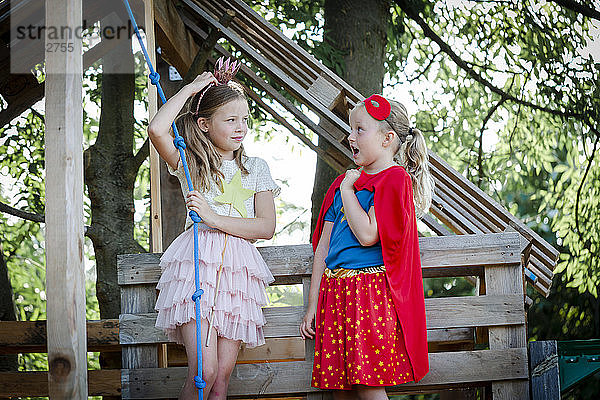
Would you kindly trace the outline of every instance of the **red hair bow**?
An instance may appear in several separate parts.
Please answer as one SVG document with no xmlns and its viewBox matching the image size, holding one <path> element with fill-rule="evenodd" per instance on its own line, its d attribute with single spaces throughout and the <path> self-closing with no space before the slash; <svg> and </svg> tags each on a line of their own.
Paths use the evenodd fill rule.
<svg viewBox="0 0 600 400">
<path fill-rule="evenodd" d="M 371 116 L 377 120 L 381 121 L 386 119 L 390 114 L 391 110 L 391 106 L 388 100 L 382 96 L 377 94 L 374 94 L 364 100 L 366 110 L 369 114 Z"/>
</svg>

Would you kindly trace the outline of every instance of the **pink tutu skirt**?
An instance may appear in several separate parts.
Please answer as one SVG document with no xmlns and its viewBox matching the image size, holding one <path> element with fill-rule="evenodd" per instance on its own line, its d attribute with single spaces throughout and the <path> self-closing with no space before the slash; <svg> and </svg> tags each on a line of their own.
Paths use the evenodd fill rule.
<svg viewBox="0 0 600 400">
<path fill-rule="evenodd" d="M 201 298 L 201 314 L 203 319 L 208 319 L 214 302 L 219 266 L 223 262 L 223 270 L 214 310 L 214 325 L 219 336 L 244 342 L 248 348 L 265 344 L 263 326 L 266 322 L 261 308 L 268 303 L 265 288 L 275 280 L 258 251 L 248 240 L 234 236 L 216 230 L 199 228 L 199 267 L 201 288 L 205 291 Z M 156 288 L 160 291 L 155 308 L 158 312 L 156 327 L 163 329 L 171 341 L 183 344 L 181 333 L 176 327 L 195 319 L 195 304 L 192 300 L 192 295 L 196 291 L 194 273 L 194 236 L 192 227 L 177 237 L 163 254 L 160 263 L 162 274 Z"/>
</svg>

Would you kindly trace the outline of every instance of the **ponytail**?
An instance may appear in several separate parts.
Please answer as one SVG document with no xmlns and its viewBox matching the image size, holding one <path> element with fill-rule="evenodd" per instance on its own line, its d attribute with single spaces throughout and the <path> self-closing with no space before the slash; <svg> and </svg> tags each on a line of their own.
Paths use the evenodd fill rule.
<svg viewBox="0 0 600 400">
<path fill-rule="evenodd" d="M 434 187 L 434 181 L 429 171 L 428 158 L 428 152 L 424 136 L 421 131 L 415 128 L 411 128 L 410 133 L 405 136 L 404 140 L 401 144 L 399 150 L 396 154 L 395 159 L 399 164 L 403 166 L 411 177 L 412 181 L 414 202 L 417 216 L 418 219 L 425 214 L 430 209 Z"/>
<path fill-rule="evenodd" d="M 389 102 L 391 106 L 390 114 L 382 123 L 387 123 L 395 131 L 398 136 L 400 144 L 398 149 L 394 157 L 394 161 L 405 168 L 412 180 L 414 202 L 417 218 L 421 217 L 427 213 L 431 205 L 434 188 L 434 181 L 429 170 L 428 155 L 428 151 L 424 136 L 420 130 L 409 127 L 408 113 L 404 105 L 391 99 Z"/>
</svg>

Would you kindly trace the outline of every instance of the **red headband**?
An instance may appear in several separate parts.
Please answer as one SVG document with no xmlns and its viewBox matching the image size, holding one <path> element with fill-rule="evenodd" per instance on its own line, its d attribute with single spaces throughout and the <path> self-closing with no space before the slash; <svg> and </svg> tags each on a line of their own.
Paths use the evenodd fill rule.
<svg viewBox="0 0 600 400">
<path fill-rule="evenodd" d="M 391 110 L 391 106 L 388 100 L 382 96 L 377 94 L 374 94 L 364 100 L 366 110 L 369 114 L 371 116 L 377 120 L 381 121 L 386 119 L 390 114 Z"/>
</svg>

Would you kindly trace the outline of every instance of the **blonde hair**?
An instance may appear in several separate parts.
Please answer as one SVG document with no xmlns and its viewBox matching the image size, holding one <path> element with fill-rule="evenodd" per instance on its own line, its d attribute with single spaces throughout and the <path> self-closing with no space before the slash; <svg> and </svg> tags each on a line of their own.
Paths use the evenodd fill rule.
<svg viewBox="0 0 600 400">
<path fill-rule="evenodd" d="M 176 124 L 186 144 L 186 158 L 195 190 L 209 191 L 212 179 L 217 184 L 224 178 L 219 169 L 222 163 L 222 159 L 211 140 L 207 132 L 202 131 L 198 123 L 198 118 L 210 119 L 219 108 L 232 101 L 241 99 L 247 100 L 242 86 L 230 80 L 227 84 L 212 86 L 203 93 L 201 92 L 195 94 L 188 103 L 187 111 L 176 119 Z M 239 149 L 234 151 L 234 158 L 242 173 L 246 175 L 248 171 L 244 165 L 245 152 L 242 144 Z"/>
<path fill-rule="evenodd" d="M 378 121 L 382 132 L 388 132 L 391 128 L 399 139 L 397 148 L 394 157 L 394 161 L 405 168 L 412 180 L 413 194 L 416 215 L 418 219 L 428 212 L 431 205 L 434 188 L 434 180 L 429 170 L 428 157 L 428 151 L 424 136 L 421 131 L 415 128 L 410 128 L 408 113 L 404 105 L 394 100 L 388 100 L 391 106 L 390 115 L 384 120 Z M 357 104 L 357 106 L 365 107 L 364 101 Z"/>
</svg>

